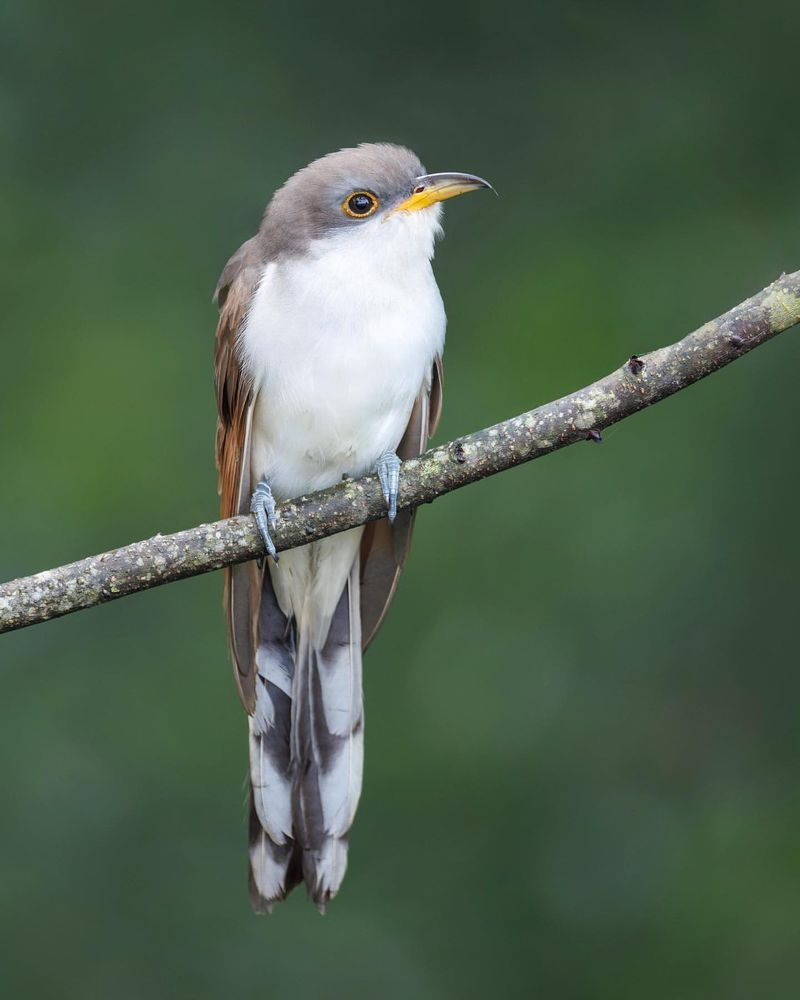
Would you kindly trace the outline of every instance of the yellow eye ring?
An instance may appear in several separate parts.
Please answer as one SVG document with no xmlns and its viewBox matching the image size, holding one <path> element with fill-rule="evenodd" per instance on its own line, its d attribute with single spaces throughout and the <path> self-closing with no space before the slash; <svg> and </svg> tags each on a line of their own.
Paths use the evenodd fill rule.
<svg viewBox="0 0 800 1000">
<path fill-rule="evenodd" d="M 377 197 L 369 191 L 357 190 L 348 195 L 341 205 L 343 212 L 350 217 L 356 219 L 365 219 L 374 213 L 379 208 L 379 201 Z"/>
</svg>

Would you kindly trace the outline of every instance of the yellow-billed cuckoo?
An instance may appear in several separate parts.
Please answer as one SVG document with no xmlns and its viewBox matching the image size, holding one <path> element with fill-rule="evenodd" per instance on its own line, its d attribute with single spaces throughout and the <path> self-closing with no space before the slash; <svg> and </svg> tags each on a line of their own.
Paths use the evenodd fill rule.
<svg viewBox="0 0 800 1000">
<path fill-rule="evenodd" d="M 228 261 L 215 292 L 220 311 L 216 340 L 215 367 L 218 420 L 216 449 L 223 517 L 252 511 L 272 560 L 235 566 L 226 571 L 224 600 L 235 674 L 250 728 L 250 891 L 255 910 L 269 910 L 303 879 L 321 911 L 340 888 L 347 862 L 347 839 L 361 790 L 363 761 L 362 652 L 373 637 L 391 601 L 410 542 L 413 512 L 395 510 L 401 460 L 418 455 L 435 429 L 441 405 L 445 312 L 431 266 L 443 200 L 490 184 L 464 173 L 427 174 L 415 153 L 394 144 L 365 144 L 325 156 L 296 173 L 272 196 L 258 233 Z M 278 561 L 270 535 L 277 501 L 329 487 L 347 476 L 360 476 L 377 470 L 387 503 L 387 519 L 284 552 Z"/>
</svg>

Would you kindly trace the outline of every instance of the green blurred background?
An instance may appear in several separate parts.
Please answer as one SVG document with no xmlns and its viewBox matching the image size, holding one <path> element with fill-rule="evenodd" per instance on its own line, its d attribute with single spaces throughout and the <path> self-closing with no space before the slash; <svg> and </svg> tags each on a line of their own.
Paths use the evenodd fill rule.
<svg viewBox="0 0 800 1000">
<path fill-rule="evenodd" d="M 800 910 L 800 744 L 797 733 L 797 392 L 800 340 L 790 333 L 719 375 L 585 444 L 446 498 L 421 513 L 410 563 L 393 611 L 366 661 L 367 772 L 345 887 L 323 920 L 299 892 L 271 918 L 253 918 L 247 900 L 244 814 L 245 726 L 228 666 L 217 573 L 0 639 L 0 964 L 5 995 L 69 998 L 372 997 L 740 998 L 796 996 Z M 5 1 L 0 16 L 3 349 L 0 364 L 0 578 L 6 579 L 216 516 L 211 291 L 226 257 L 255 229 L 268 194 L 296 168 L 324 152 L 368 138 L 408 143 L 432 170 L 473 170 L 493 180 L 502 198 L 474 197 L 450 206 L 436 267 L 450 318 L 442 441 L 568 392 L 713 317 L 800 263 L 799 11 L 796 3 L 473 2 L 354 7 L 330 3 Z"/>
</svg>

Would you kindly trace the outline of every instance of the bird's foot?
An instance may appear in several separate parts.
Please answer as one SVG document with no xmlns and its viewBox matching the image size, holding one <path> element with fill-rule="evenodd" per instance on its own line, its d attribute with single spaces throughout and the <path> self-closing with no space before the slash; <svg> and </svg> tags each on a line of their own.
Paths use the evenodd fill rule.
<svg viewBox="0 0 800 1000">
<path fill-rule="evenodd" d="M 397 501 L 401 461 L 394 452 L 386 452 L 377 461 L 375 470 L 379 478 L 382 490 L 388 509 L 388 518 L 391 524 L 395 519 L 397 512 Z"/>
<path fill-rule="evenodd" d="M 263 541 L 267 554 L 277 563 L 279 558 L 269 530 L 275 530 L 277 526 L 276 504 L 270 487 L 266 479 L 261 479 L 252 495 L 250 503 L 250 511 L 255 517 L 259 532 Z"/>
</svg>

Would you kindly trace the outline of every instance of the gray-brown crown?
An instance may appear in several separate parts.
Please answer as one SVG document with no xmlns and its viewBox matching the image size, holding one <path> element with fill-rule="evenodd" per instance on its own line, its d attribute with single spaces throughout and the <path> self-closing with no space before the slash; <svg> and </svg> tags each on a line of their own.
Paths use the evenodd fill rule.
<svg viewBox="0 0 800 1000">
<path fill-rule="evenodd" d="M 416 178 L 426 172 L 419 158 L 407 148 L 390 143 L 365 143 L 356 147 L 343 149 L 316 160 L 293 175 L 274 195 L 267 207 L 260 231 L 266 254 L 271 260 L 286 254 L 302 253 L 311 241 L 343 228 L 362 224 L 362 220 L 350 218 L 342 209 L 342 202 L 354 191 L 367 191 L 377 196 L 380 205 L 375 215 L 383 214 L 410 195 Z"/>
</svg>

